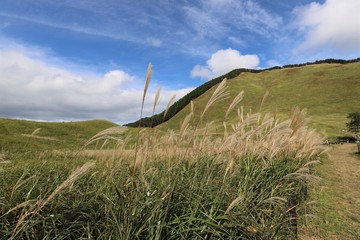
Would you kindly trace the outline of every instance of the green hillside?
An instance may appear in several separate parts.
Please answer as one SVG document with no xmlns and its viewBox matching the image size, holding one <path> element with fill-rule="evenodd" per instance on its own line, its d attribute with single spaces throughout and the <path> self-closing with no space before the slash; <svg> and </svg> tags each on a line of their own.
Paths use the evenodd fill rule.
<svg viewBox="0 0 360 240">
<path fill-rule="evenodd" d="M 325 131 L 330 136 L 335 136 L 344 135 L 346 116 L 349 112 L 360 111 L 360 62 L 345 64 L 316 64 L 292 68 L 274 69 L 257 73 L 243 72 L 238 76 L 227 81 L 228 88 L 230 91 L 230 98 L 214 105 L 209 112 L 206 113 L 205 118 L 206 122 L 214 121 L 221 124 L 226 111 L 233 98 L 242 90 L 246 93 L 243 100 L 239 105 L 244 106 L 245 112 L 251 111 L 255 112 L 259 111 L 263 96 L 268 91 L 269 93 L 263 106 L 262 112 L 275 112 L 277 116 L 284 117 L 288 116 L 292 109 L 297 106 L 301 108 L 306 108 L 312 120 L 311 125 L 321 131 Z M 167 122 L 158 127 L 162 129 L 171 128 L 178 128 L 182 120 L 190 112 L 190 106 L 187 106 L 174 117 Z M 207 102 L 217 85 L 209 91 L 194 100 L 195 114 L 195 121 L 198 119 Z M 237 114 L 233 114 L 229 120 L 234 119 Z"/>
</svg>

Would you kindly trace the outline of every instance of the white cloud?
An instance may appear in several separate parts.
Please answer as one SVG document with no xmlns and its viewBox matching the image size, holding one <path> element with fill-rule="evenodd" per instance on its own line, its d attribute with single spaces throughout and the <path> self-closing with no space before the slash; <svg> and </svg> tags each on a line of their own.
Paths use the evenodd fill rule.
<svg viewBox="0 0 360 240">
<path fill-rule="evenodd" d="M 318 48 L 318 47 L 329 46 L 335 49 L 343 51 L 344 50 L 350 51 L 354 49 L 360 50 L 360 29 L 359 25 L 360 21 L 360 0 L 327 0 L 322 4 L 314 2 L 308 5 L 302 7 L 296 8 L 294 12 L 296 16 L 296 25 L 298 26 L 299 30 L 305 33 L 305 40 L 298 50 L 301 51 Z"/>
<path fill-rule="evenodd" d="M 211 58 L 207 60 L 207 65 L 205 66 L 196 65 L 193 69 L 191 73 L 191 77 L 199 77 L 205 79 L 209 79 L 217 77 L 230 71 L 239 68 L 247 68 L 251 69 L 256 68 L 259 64 L 259 59 L 257 55 L 243 55 L 238 51 L 234 49 L 228 48 L 230 49 L 223 49 L 216 52 L 212 54 Z"/>
<path fill-rule="evenodd" d="M 18 50 L 0 49 L 0 116 L 5 117 L 55 121 L 62 120 L 105 119 L 123 123 L 135 120 L 139 117 L 141 101 L 143 90 L 135 87 L 141 80 L 121 70 L 116 70 L 110 71 L 102 75 L 90 74 L 80 74 L 65 69 L 61 67 L 51 66 L 46 63 L 45 59 L 36 58 L 30 54 Z M 176 94 L 178 99 L 190 91 L 192 89 L 168 90 L 162 90 L 160 101 L 157 109 L 160 111 L 164 109 L 172 95 Z M 154 92 L 150 91 L 147 97 L 148 100 L 144 110 L 145 115 L 151 114 L 152 110 L 152 102 L 154 98 Z M 41 53 L 34 55 L 41 56 L 46 57 Z"/>
<path fill-rule="evenodd" d="M 209 66 L 205 66 L 195 65 L 191 72 L 191 77 L 195 78 L 196 77 L 200 77 L 200 78 L 209 80 L 213 78 L 215 75 L 211 70 Z"/>
</svg>

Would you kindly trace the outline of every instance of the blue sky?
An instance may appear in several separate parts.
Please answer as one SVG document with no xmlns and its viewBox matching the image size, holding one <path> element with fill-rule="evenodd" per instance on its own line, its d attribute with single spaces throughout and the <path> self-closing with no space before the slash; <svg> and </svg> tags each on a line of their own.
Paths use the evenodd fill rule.
<svg viewBox="0 0 360 240">
<path fill-rule="evenodd" d="M 161 96 L 158 111 L 162 111 L 173 94 L 179 98 L 194 88 L 213 78 L 239 67 L 254 68 L 266 68 L 271 66 L 305 62 L 328 58 L 350 59 L 360 57 L 360 0 L 325 0 L 319 1 L 299 0 L 295 1 L 273 0 L 160 0 L 156 1 L 148 0 L 129 1 L 123 0 L 65 0 L 61 1 L 39 0 L 0 0 L 0 116 L 36 120 L 63 121 L 93 119 L 105 119 L 120 123 L 124 123 L 137 119 L 140 111 L 142 89 L 148 62 L 152 63 L 154 72 L 145 112 L 148 116 L 151 112 L 154 94 L 157 88 L 161 86 Z"/>
</svg>

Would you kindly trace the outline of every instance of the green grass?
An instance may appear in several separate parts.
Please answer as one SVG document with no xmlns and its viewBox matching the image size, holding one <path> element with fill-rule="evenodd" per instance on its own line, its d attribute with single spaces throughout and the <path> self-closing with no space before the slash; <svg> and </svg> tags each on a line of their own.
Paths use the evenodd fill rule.
<svg viewBox="0 0 360 240">
<path fill-rule="evenodd" d="M 230 175 L 224 182 L 226 166 L 208 158 L 199 160 L 193 164 L 182 162 L 168 169 L 161 162 L 151 163 L 149 167 L 152 171 L 147 173 L 144 180 L 137 174 L 133 177 L 128 165 L 115 162 L 98 161 L 96 167 L 70 187 L 64 190 L 40 212 L 23 221 L 23 228 L 16 230 L 15 239 L 78 239 L 82 238 L 101 239 L 202 239 L 210 238 L 223 239 L 238 237 L 249 239 L 256 237 L 267 237 L 272 239 L 276 236 L 287 236 L 292 234 L 287 225 L 286 202 L 275 199 L 271 201 L 272 197 L 286 198 L 290 195 L 301 194 L 302 182 L 293 180 L 284 181 L 286 175 L 293 172 L 296 166 L 289 163 L 287 159 L 275 159 L 269 163 L 262 162 L 252 163 L 246 168 L 242 167 L 254 159 L 238 159 L 233 167 L 239 173 Z M 30 204 L 2 216 L 0 236 L 7 239 L 12 235 L 14 225 L 22 215 L 22 211 L 30 211 L 32 204 L 49 196 L 54 189 L 66 180 L 73 168 L 81 163 L 81 159 L 64 160 L 60 163 L 51 159 L 34 160 L 30 165 L 19 162 L 3 173 L 1 184 L 2 193 L 0 194 L 2 214 L 15 207 L 20 203 L 32 200 Z M 229 213 L 225 213 L 229 206 L 239 195 L 243 196 Z M 289 191 L 289 184 L 293 187 Z"/>
</svg>

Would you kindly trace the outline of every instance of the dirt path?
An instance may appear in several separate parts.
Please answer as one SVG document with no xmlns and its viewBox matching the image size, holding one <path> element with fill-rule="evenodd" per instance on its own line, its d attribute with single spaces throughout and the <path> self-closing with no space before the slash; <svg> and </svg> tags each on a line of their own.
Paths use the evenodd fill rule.
<svg viewBox="0 0 360 240">
<path fill-rule="evenodd" d="M 344 144 L 338 147 L 337 147 L 331 152 L 330 159 L 329 163 L 332 164 L 338 181 L 334 184 L 341 186 L 342 190 L 343 196 L 348 202 L 350 204 L 349 207 L 353 204 L 360 205 L 360 156 L 356 156 L 355 154 L 357 147 L 353 144 Z"/>
<path fill-rule="evenodd" d="M 322 177 L 322 181 L 318 185 L 313 188 L 312 197 L 316 202 L 315 207 L 317 218 L 311 221 L 304 230 L 307 237 L 302 237 L 301 239 L 360 239 L 360 155 L 356 154 L 357 148 L 356 144 L 344 144 L 334 146 L 329 155 L 317 169 L 318 173 Z"/>
</svg>

